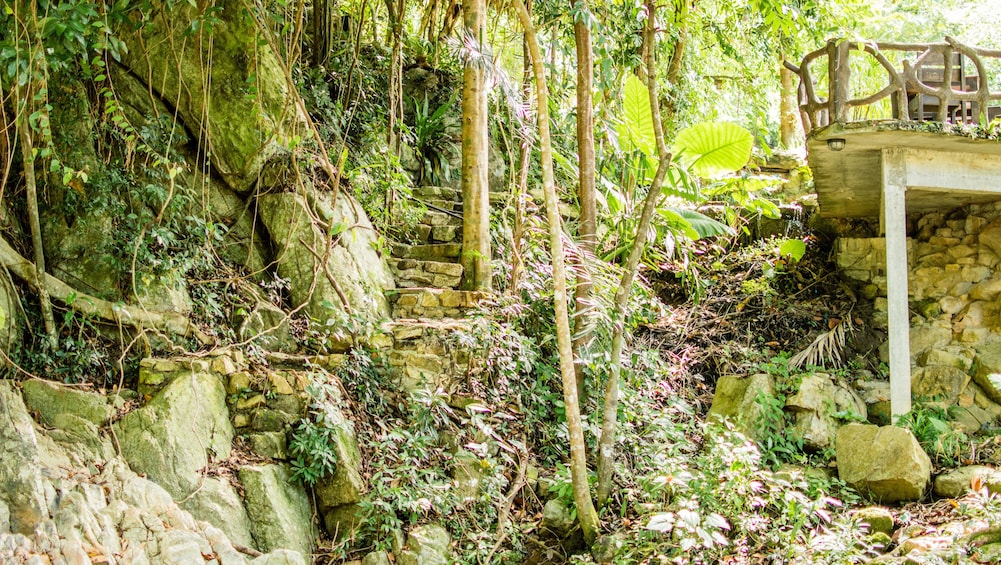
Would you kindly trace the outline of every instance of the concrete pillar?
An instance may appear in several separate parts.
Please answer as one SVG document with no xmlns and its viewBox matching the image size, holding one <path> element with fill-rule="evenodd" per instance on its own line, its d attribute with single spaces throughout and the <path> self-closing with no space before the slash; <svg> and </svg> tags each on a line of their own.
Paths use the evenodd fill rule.
<svg viewBox="0 0 1001 565">
<path fill-rule="evenodd" d="M 908 285 L 908 265 L 906 241 L 906 210 L 905 203 L 906 181 L 906 170 L 904 150 L 898 147 L 891 147 L 882 149 L 882 212 L 881 225 L 885 231 L 886 251 L 886 265 L 888 304 L 891 410 L 893 421 L 911 409 L 911 372 L 910 367 Z"/>
</svg>

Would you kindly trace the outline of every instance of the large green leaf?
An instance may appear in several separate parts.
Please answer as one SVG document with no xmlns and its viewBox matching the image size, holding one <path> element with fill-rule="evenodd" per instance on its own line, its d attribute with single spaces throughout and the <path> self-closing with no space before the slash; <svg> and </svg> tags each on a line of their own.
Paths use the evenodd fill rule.
<svg viewBox="0 0 1001 565">
<path fill-rule="evenodd" d="M 710 178 L 723 174 L 734 172 L 744 167 L 749 160 L 753 144 L 753 136 L 744 128 L 735 124 L 719 122 L 704 122 L 684 129 L 678 135 L 675 141 L 673 151 L 697 175 L 704 178 Z"/>
<path fill-rule="evenodd" d="M 638 149 L 648 156 L 657 158 L 656 142 L 651 113 L 649 94 L 646 86 L 635 75 L 629 74 L 626 80 L 624 91 L 622 120 L 617 129 L 620 146 L 626 152 Z"/>
<path fill-rule="evenodd" d="M 670 228 L 684 234 L 693 241 L 708 237 L 732 234 L 732 229 L 728 226 L 694 210 L 672 207 L 658 208 L 658 213 L 665 224 Z"/>
</svg>

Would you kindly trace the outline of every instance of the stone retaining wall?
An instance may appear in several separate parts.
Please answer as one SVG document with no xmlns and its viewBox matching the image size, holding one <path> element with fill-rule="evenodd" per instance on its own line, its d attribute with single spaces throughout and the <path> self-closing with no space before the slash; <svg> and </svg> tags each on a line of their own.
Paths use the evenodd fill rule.
<svg viewBox="0 0 1001 565">
<path fill-rule="evenodd" d="M 911 314 L 910 344 L 912 365 L 912 392 L 916 399 L 931 397 L 966 410 L 970 428 L 976 423 L 985 424 L 1001 416 L 1001 264 L 1001 203 L 976 204 L 948 213 L 933 213 L 909 217 L 908 260 L 908 285 Z M 875 324 L 885 329 L 887 325 L 885 242 L 882 238 L 841 238 L 837 246 L 837 264 L 845 276 L 862 283 L 863 295 L 875 301 Z M 885 343 L 880 355 L 886 360 Z"/>
</svg>

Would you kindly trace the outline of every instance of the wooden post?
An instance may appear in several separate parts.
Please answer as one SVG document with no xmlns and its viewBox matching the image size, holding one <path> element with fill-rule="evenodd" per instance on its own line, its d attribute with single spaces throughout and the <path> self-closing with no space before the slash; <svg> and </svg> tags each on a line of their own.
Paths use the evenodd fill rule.
<svg viewBox="0 0 1001 565">
<path fill-rule="evenodd" d="M 889 336 L 891 403 L 891 414 L 894 422 L 911 409 L 911 381 L 909 335 L 908 276 L 908 263 L 906 241 L 906 210 L 905 206 L 906 170 L 904 151 L 899 146 L 882 149 L 882 224 L 885 230 Z"/>
<path fill-rule="evenodd" d="M 828 67 L 829 81 L 828 89 L 829 117 L 829 123 L 843 123 L 847 121 L 847 103 L 850 98 L 850 58 L 851 42 L 843 41 L 839 44 L 833 39 L 828 42 L 827 46 L 829 69 Z"/>
</svg>

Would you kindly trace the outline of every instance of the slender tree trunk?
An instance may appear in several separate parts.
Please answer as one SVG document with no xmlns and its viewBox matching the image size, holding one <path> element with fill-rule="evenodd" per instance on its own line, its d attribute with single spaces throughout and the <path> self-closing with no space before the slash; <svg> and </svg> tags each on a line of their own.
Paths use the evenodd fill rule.
<svg viewBox="0 0 1001 565">
<path fill-rule="evenodd" d="M 337 0 L 313 0 L 312 24 L 313 42 L 313 66 L 318 67 L 324 66 L 328 63 L 334 29 L 334 20 L 333 15 L 337 8 Z"/>
<path fill-rule="evenodd" d="M 391 49 L 389 87 L 389 107 L 388 142 L 390 150 L 399 156 L 400 148 L 400 140 L 397 132 L 398 124 L 403 118 L 402 83 L 402 28 L 406 7 L 406 0 L 386 0 L 390 21 Z"/>
<path fill-rule="evenodd" d="M 673 123 L 676 112 L 676 104 L 681 88 L 682 71 L 689 35 L 688 24 L 690 11 L 694 3 L 689 0 L 679 0 L 676 8 L 674 22 L 674 34 L 675 39 L 667 70 L 667 80 L 668 90 L 664 107 L 662 109 L 662 114 L 669 124 Z M 649 53 L 642 58 L 645 63 Z"/>
<path fill-rule="evenodd" d="M 625 329 L 625 314 L 631 288 L 636 275 L 645 246 L 649 227 L 672 157 L 666 145 L 658 98 L 654 49 L 649 49 L 645 60 L 647 83 L 659 161 L 658 167 L 644 202 L 633 246 L 626 262 L 620 283 L 615 295 L 613 317 L 614 325 L 609 376 L 606 387 L 601 436 L 599 440 L 598 481 L 597 499 L 599 507 L 604 505 L 610 495 L 614 466 L 614 450 L 617 421 L 617 409 Z M 656 23 L 655 0 L 647 0 L 648 18 L 645 30 L 645 41 L 651 46 L 655 44 Z"/>
<path fill-rule="evenodd" d="M 36 286 L 39 298 L 45 330 L 51 347 L 55 348 L 59 342 L 48 293 L 43 281 L 46 269 L 40 226 L 34 163 L 35 158 L 29 121 L 31 110 L 31 97 L 30 88 L 27 92 L 15 83 L 15 91 L 17 119 L 17 129 L 21 146 L 26 192 L 27 211 L 34 255 Z"/>
<path fill-rule="evenodd" d="M 518 173 L 514 196 L 515 208 L 515 214 L 512 232 L 512 262 L 509 289 L 511 293 L 517 293 L 523 262 L 521 254 L 524 227 L 525 199 L 530 162 L 531 145 L 526 135 L 521 141 L 519 147 Z M 526 114 L 528 109 L 531 92 L 531 79 L 532 75 L 531 60 L 527 39 L 523 38 L 522 46 L 523 56 L 522 93 Z M 531 0 L 526 0 L 526 9 L 531 10 Z"/>
<path fill-rule="evenodd" d="M 592 281 L 586 258 L 594 253 L 597 242 L 596 236 L 597 220 L 595 185 L 595 160 L 593 118 L 593 57 L 590 31 L 582 17 L 574 25 L 577 62 L 576 89 L 577 101 L 577 135 L 579 174 L 578 189 L 578 201 L 580 208 L 580 219 L 578 229 L 579 246 L 581 250 L 579 263 L 577 267 L 577 285 L 575 293 L 575 318 L 573 347 L 574 351 L 578 394 L 582 403 L 586 402 L 587 392 L 585 385 L 582 358 L 582 352 L 590 338 L 592 304 L 591 303 Z M 590 12 L 590 6 L 587 0 L 579 2 L 581 11 Z"/>
<path fill-rule="evenodd" d="M 491 288 L 490 243 L 489 227 L 488 134 L 488 109 L 483 60 L 473 60 L 468 62 L 464 70 L 462 110 L 462 165 L 461 188 L 463 200 L 463 238 L 461 262 L 464 268 L 464 287 L 473 290 L 487 290 Z M 477 52 L 482 52 L 480 46 L 484 45 L 486 22 L 486 0 L 463 0 L 464 41 L 473 42 Z"/>
<path fill-rule="evenodd" d="M 578 399 L 568 312 L 567 275 L 562 240 L 561 220 L 554 178 L 546 83 L 544 64 L 531 17 L 522 0 L 513 0 L 513 4 L 523 25 L 531 54 L 536 83 L 537 113 L 540 143 L 544 192 L 551 245 L 556 325 L 562 383 L 570 444 L 570 468 L 578 519 L 586 542 L 590 545 L 596 540 L 599 526 L 598 517 L 591 498 L 587 475 L 586 448 Z"/>
<path fill-rule="evenodd" d="M 789 148 L 802 145 L 805 141 L 801 132 L 797 95 L 798 86 L 797 81 L 798 77 L 783 65 L 783 59 L 780 53 L 778 60 L 781 82 L 780 111 L 780 135 L 781 143 L 784 147 Z"/>
</svg>

